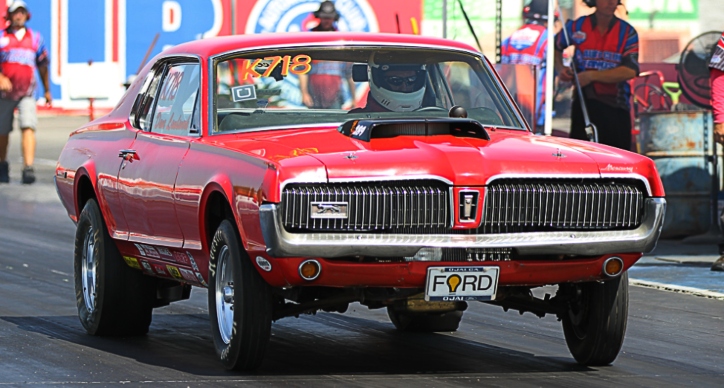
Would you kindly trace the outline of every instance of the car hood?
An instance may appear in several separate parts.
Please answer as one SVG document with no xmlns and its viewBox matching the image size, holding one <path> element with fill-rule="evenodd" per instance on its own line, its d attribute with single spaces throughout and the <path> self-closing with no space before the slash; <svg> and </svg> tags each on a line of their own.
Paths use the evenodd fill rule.
<svg viewBox="0 0 724 388">
<path fill-rule="evenodd" d="M 279 165 L 281 181 L 300 181 L 299 175 L 303 170 L 314 171 L 327 175 L 313 178 L 307 173 L 310 181 L 343 181 L 363 178 L 386 179 L 393 177 L 408 179 L 433 177 L 446 179 L 458 186 L 480 186 L 493 177 L 537 176 L 544 177 L 620 175 L 636 173 L 648 177 L 653 165 L 649 159 L 637 154 L 598 144 L 565 138 L 538 136 L 518 130 L 488 130 L 490 140 L 447 135 L 425 136 L 402 136 L 364 141 L 348 137 L 333 129 L 316 129 L 301 131 L 271 131 L 245 135 L 243 139 L 226 142 L 227 146 L 268 158 Z"/>
</svg>

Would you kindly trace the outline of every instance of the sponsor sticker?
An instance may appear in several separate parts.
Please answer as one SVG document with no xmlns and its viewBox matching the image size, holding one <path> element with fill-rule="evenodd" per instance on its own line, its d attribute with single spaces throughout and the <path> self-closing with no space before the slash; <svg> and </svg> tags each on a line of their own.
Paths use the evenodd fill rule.
<svg viewBox="0 0 724 388">
<path fill-rule="evenodd" d="M 153 269 L 149 262 L 148 262 L 144 260 L 139 260 L 139 261 L 143 268 L 146 273 L 153 275 L 154 273 Z"/>
<path fill-rule="evenodd" d="M 195 283 L 197 282 L 197 279 L 194 272 L 183 268 L 178 269 L 180 272 L 182 277 L 188 281 Z"/>
<path fill-rule="evenodd" d="M 186 254 L 191 265 L 194 271 L 199 272 L 200 272 L 199 268 L 190 252 L 187 251 Z"/>
<path fill-rule="evenodd" d="M 204 279 L 202 275 L 201 274 L 197 272 L 195 274 L 199 282 L 200 283 L 204 286 L 207 286 L 207 284 Z"/>
<path fill-rule="evenodd" d="M 256 262 L 261 269 L 267 272 L 271 272 L 272 266 L 270 262 L 264 258 L 260 256 L 256 256 Z"/>
<path fill-rule="evenodd" d="M 235 102 L 240 102 L 250 100 L 254 100 L 257 98 L 256 89 L 255 85 L 244 85 L 231 88 L 232 96 L 232 100 Z"/>
<path fill-rule="evenodd" d="M 357 136 L 357 137 L 361 136 L 365 133 L 368 128 L 366 125 L 357 125 L 355 129 L 352 134 L 352 136 Z"/>
<path fill-rule="evenodd" d="M 142 256 L 150 257 L 155 258 L 160 258 L 160 256 L 157 250 L 152 246 L 144 244 L 140 244 L 136 243 L 134 244 L 140 252 L 138 253 Z"/>
<path fill-rule="evenodd" d="M 164 276 L 169 276 L 168 273 L 163 265 L 153 264 L 152 266 L 156 274 Z"/>
<path fill-rule="evenodd" d="M 175 262 L 186 265 L 190 265 L 190 263 L 188 258 L 186 254 L 182 252 L 173 252 L 173 257 Z"/>
<path fill-rule="evenodd" d="M 168 272 L 171 276 L 177 279 L 183 279 L 183 277 L 180 272 L 178 268 L 174 266 L 168 265 L 166 265 Z"/>
<path fill-rule="evenodd" d="M 158 247 L 156 248 L 159 254 L 166 256 L 171 257 L 172 257 L 172 254 L 170 250 L 164 247 Z"/>
<path fill-rule="evenodd" d="M 158 252 L 153 246 L 142 244 L 143 249 L 145 250 L 148 257 L 156 258 L 160 258 L 160 256 Z"/>
<path fill-rule="evenodd" d="M 137 259 L 133 257 L 127 256 L 123 256 L 123 258 L 127 265 L 133 268 L 137 269 L 141 269 L 141 267 Z"/>
</svg>

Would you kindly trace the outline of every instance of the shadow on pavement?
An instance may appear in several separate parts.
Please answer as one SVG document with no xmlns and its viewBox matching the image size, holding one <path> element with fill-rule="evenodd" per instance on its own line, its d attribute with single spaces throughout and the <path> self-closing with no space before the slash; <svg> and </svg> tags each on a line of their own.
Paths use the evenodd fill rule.
<svg viewBox="0 0 724 388">
<path fill-rule="evenodd" d="M 321 375 L 418 374 L 453 375 L 476 373 L 501 375 L 505 374 L 567 372 L 579 373 L 593 370 L 576 364 L 571 357 L 545 357 L 454 337 L 455 334 L 427 334 L 401 333 L 394 330 L 390 323 L 337 314 L 322 313 L 315 316 L 281 320 L 272 325 L 272 336 L 264 364 L 258 371 L 246 375 L 262 376 Z M 39 334 L 53 340 L 53 346 L 68 359 L 66 367 L 69 373 L 77 368 L 80 353 L 89 358 L 86 347 L 102 352 L 90 366 L 99 362 L 111 364 L 118 360 L 136 360 L 114 368 L 103 368 L 95 371 L 95 378 L 101 380 L 111 378 L 102 374 L 112 373 L 113 369 L 124 369 L 124 379 L 132 379 L 129 368 L 140 376 L 160 366 L 195 376 L 233 376 L 238 375 L 224 370 L 215 355 L 207 316 L 192 314 L 156 314 L 148 336 L 131 338 L 92 337 L 84 333 L 76 316 L 0 317 L 2 321 L 8 322 L 27 332 Z M 15 345 L 10 344 L 9 348 L 27 346 L 28 336 L 22 336 Z M 147 369 L 139 367 L 137 363 L 153 366 Z"/>
</svg>

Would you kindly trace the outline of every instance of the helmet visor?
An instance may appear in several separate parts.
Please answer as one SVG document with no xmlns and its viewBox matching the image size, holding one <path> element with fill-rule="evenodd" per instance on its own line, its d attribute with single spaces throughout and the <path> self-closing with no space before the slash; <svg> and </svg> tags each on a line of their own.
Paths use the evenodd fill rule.
<svg viewBox="0 0 724 388">
<path fill-rule="evenodd" d="M 417 91 L 425 86 L 426 78 L 426 72 L 422 65 L 391 65 L 383 64 L 373 68 L 372 69 L 373 82 L 378 86 L 391 91 L 409 93 Z"/>
</svg>

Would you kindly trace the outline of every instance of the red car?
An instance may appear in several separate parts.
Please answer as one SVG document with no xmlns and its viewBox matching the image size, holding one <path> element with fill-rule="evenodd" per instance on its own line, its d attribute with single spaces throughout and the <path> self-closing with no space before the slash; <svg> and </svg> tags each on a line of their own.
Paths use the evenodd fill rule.
<svg viewBox="0 0 724 388">
<path fill-rule="evenodd" d="M 148 332 L 153 308 L 188 298 L 192 286 L 208 288 L 208 306 L 216 353 L 227 369 L 250 370 L 260 365 L 274 320 L 322 310 L 344 312 L 349 303 L 358 302 L 370 308 L 385 308 L 396 329 L 427 332 L 456 330 L 469 301 L 479 301 L 538 315 L 553 314 L 561 319 L 567 344 L 576 361 L 587 366 L 612 363 L 621 349 L 628 313 L 628 268 L 657 243 L 665 211 L 664 189 L 650 158 L 595 143 L 533 135 L 490 63 L 470 46 L 454 41 L 409 35 L 316 33 L 235 36 L 199 40 L 170 48 L 148 63 L 112 112 L 73 132 L 59 158 L 55 179 L 60 198 L 77 227 L 75 246 L 75 284 L 80 321 L 91 336 L 140 335 Z M 545 285 L 557 285 L 554 297 L 535 298 L 530 290 Z"/>
</svg>

